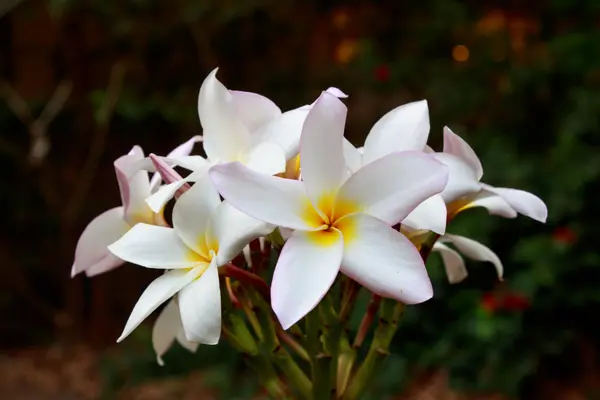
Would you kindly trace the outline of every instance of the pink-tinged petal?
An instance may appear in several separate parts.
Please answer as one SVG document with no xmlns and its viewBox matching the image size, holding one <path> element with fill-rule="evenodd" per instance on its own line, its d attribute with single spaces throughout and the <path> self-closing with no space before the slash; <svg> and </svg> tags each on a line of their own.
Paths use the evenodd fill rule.
<svg viewBox="0 0 600 400">
<path fill-rule="evenodd" d="M 124 260 L 144 267 L 161 269 L 176 268 L 191 268 L 197 265 L 198 261 L 193 255 L 193 253 L 179 237 L 175 230 L 171 228 L 157 226 L 140 223 L 131 228 L 121 239 L 108 246 L 108 250 L 118 257 Z"/>
<path fill-rule="evenodd" d="M 427 141 L 430 129 L 428 104 L 426 100 L 421 100 L 400 106 L 390 111 L 378 120 L 370 131 L 365 141 L 364 149 L 365 147 L 363 162 L 367 164 L 391 153 L 401 151 L 422 151 Z"/>
<path fill-rule="evenodd" d="M 355 214 L 343 218 L 340 222 L 343 226 L 342 231 L 344 235 L 344 253 L 341 271 L 374 293 L 387 298 L 392 298 L 408 304 L 420 303 L 430 299 L 433 295 L 432 286 L 422 259 L 417 249 L 405 236 L 388 226 L 385 222 L 365 214 Z"/>
<path fill-rule="evenodd" d="M 502 263 L 496 254 L 491 249 L 476 241 L 466 237 L 456 235 L 446 234 L 442 240 L 453 244 L 459 252 L 468 258 L 478 261 L 483 261 L 492 263 L 495 267 L 499 278 L 501 281 L 503 278 L 503 267 Z"/>
<path fill-rule="evenodd" d="M 486 208 L 491 215 L 495 215 L 507 218 L 516 218 L 518 214 L 502 197 L 483 188 L 467 205 L 462 208 L 462 210 L 474 207 L 481 207 Z"/>
<path fill-rule="evenodd" d="M 123 260 L 122 260 L 115 256 L 107 250 L 108 254 L 100 261 L 96 263 L 85 271 L 86 276 L 89 278 L 108 272 L 119 267 L 124 264 Z"/>
<path fill-rule="evenodd" d="M 343 141 L 343 152 L 347 167 L 350 172 L 354 173 L 360 169 L 362 165 L 362 154 L 351 142 L 344 138 Z"/>
<path fill-rule="evenodd" d="M 334 87 L 329 87 L 325 92 L 329 93 L 339 98 L 346 98 L 349 96 L 346 94 L 338 88 Z"/>
<path fill-rule="evenodd" d="M 168 154 L 166 158 L 173 158 L 189 156 L 193 150 L 195 143 L 202 142 L 203 138 L 198 135 L 191 138 L 187 141 L 177 147 Z M 150 186 L 151 192 L 154 192 L 158 187 L 160 185 L 161 179 L 159 174 L 155 173 L 152 178 L 150 182 Z"/>
<path fill-rule="evenodd" d="M 477 180 L 481 179 L 483 175 L 483 168 L 481 162 L 472 148 L 467 142 L 447 127 L 444 127 L 444 137 L 443 152 L 445 153 L 452 154 L 460 158 L 474 170 Z"/>
<path fill-rule="evenodd" d="M 468 273 L 462 257 L 459 253 L 438 241 L 433 245 L 433 250 L 439 253 L 442 259 L 447 277 L 450 284 L 456 284 L 462 282 L 468 275 Z"/>
<path fill-rule="evenodd" d="M 124 339 L 136 328 L 155 310 L 162 304 L 168 300 L 184 287 L 192 282 L 198 275 L 197 268 L 190 270 L 173 270 L 167 272 L 153 281 L 145 290 L 140 297 L 133 310 L 120 337 L 116 341 L 120 342 Z"/>
<path fill-rule="evenodd" d="M 83 271 L 94 270 L 98 273 L 112 269 L 123 264 L 123 261 L 111 255 L 107 247 L 126 233 L 130 226 L 123 221 L 123 207 L 117 207 L 104 212 L 92 220 L 83 231 L 78 241 L 75 252 L 75 259 L 72 268 L 71 275 L 72 277 Z"/>
<path fill-rule="evenodd" d="M 288 329 L 315 308 L 334 282 L 340 267 L 343 251 L 343 239 L 341 233 L 335 229 L 329 232 L 294 232 L 283 248 L 274 271 L 271 289 L 272 308 L 284 329 Z"/>
<path fill-rule="evenodd" d="M 448 179 L 448 169 L 433 157 L 419 152 L 400 152 L 387 155 L 363 167 L 348 179 L 340 190 L 336 201 L 355 205 L 363 212 L 383 220 L 392 225 L 396 224 L 403 220 L 421 203 L 435 194 L 440 193 L 444 188 Z"/>
<path fill-rule="evenodd" d="M 429 230 L 439 234 L 445 234 L 447 215 L 447 210 L 446 205 L 442 197 L 438 194 L 431 197 L 420 204 L 402 221 L 402 224 L 408 226 L 409 228 L 421 230 Z"/>
<path fill-rule="evenodd" d="M 485 185 L 484 188 L 489 191 L 494 193 L 500 196 L 518 213 L 540 222 L 545 223 L 547 219 L 548 212 L 547 207 L 543 201 L 540 198 L 533 194 L 522 190 L 507 188 L 501 188 L 493 187 L 489 185 Z"/>
<path fill-rule="evenodd" d="M 250 133 L 255 132 L 263 126 L 281 116 L 281 110 L 274 102 L 267 98 L 256 93 L 230 90 L 230 91 L 237 114 Z"/>
<path fill-rule="evenodd" d="M 137 223 L 137 216 L 145 216 L 149 218 L 151 213 L 144 200 L 151 194 L 149 180 L 147 171 L 142 169 L 144 156 L 140 146 L 135 146 L 128 154 L 117 159 L 114 163 L 114 167 L 121 195 L 122 202 L 124 209 L 124 219 L 131 224 Z"/>
<path fill-rule="evenodd" d="M 473 195 L 479 192 L 481 188 L 481 186 L 474 170 L 465 162 L 460 158 L 454 155 L 446 153 L 435 153 L 434 156 L 448 167 L 449 173 L 448 183 L 441 194 L 447 204 L 464 196 Z"/>
<path fill-rule="evenodd" d="M 264 142 L 253 147 L 249 154 L 245 164 L 251 169 L 255 171 L 270 175 L 274 175 L 285 171 L 286 163 L 285 153 L 281 147 L 276 142 Z"/>
<path fill-rule="evenodd" d="M 304 181 L 307 193 L 312 202 L 316 206 L 324 195 L 334 196 L 345 176 L 346 170 L 346 164 L 343 152 L 343 137 L 347 108 L 338 98 L 324 91 L 309 112 L 302 130 L 300 149 L 300 161 L 303 181 Z"/>
<path fill-rule="evenodd" d="M 210 73 L 201 86 L 198 101 L 198 110 L 203 132 L 204 149 L 210 161 L 230 161 L 234 160 L 249 147 L 251 138 L 248 130 L 238 114 L 232 95 L 227 89 L 216 77 L 217 68 Z"/>
<path fill-rule="evenodd" d="M 202 179 L 198 181 L 188 190 L 178 198 L 173 209 L 173 227 L 183 242 L 191 249 L 198 253 L 208 257 L 204 243 L 205 235 L 211 215 L 217 208 L 221 202 L 220 196 L 207 173 Z"/>
<path fill-rule="evenodd" d="M 181 318 L 176 301 L 173 298 L 162 310 L 154 324 L 152 332 L 152 344 L 157 357 L 157 363 L 162 366 L 165 364 L 162 357 L 170 348 L 174 342 L 178 333 L 182 328 Z"/>
<path fill-rule="evenodd" d="M 274 230 L 275 226 L 251 217 L 235 208 L 224 200 L 216 209 L 212 215 L 209 222 L 209 228 L 210 236 L 215 238 L 218 243 L 217 265 L 220 266 L 229 262 L 234 258 L 253 240 L 262 236 L 266 236 Z"/>
<path fill-rule="evenodd" d="M 312 224 L 307 211 L 311 210 L 310 202 L 305 192 L 304 185 L 298 181 L 265 175 L 251 170 L 237 161 L 212 167 L 209 173 L 215 185 L 221 194 L 231 205 L 252 217 L 271 224 L 299 230 L 315 230 L 320 227 Z"/>
<path fill-rule="evenodd" d="M 214 260 L 199 277 L 180 291 L 178 295 L 178 300 L 185 336 L 188 341 L 197 342 L 204 344 L 213 345 L 217 344 L 219 340 L 221 331 L 221 298 L 218 271 Z"/>
</svg>

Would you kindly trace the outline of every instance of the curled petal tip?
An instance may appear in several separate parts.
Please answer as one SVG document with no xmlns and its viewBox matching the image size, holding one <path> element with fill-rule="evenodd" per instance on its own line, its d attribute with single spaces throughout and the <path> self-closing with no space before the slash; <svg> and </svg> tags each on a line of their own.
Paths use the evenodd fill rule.
<svg viewBox="0 0 600 400">
<path fill-rule="evenodd" d="M 170 166 L 163 160 L 159 157 L 154 154 L 150 154 L 149 157 L 151 160 L 157 171 L 161 176 L 164 182 L 165 181 L 167 184 L 182 180 L 184 179 Z"/>
</svg>

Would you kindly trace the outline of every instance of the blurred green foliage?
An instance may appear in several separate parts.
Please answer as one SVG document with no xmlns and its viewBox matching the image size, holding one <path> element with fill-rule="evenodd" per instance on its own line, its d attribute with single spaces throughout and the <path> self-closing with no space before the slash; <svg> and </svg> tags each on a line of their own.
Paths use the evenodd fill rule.
<svg viewBox="0 0 600 400">
<path fill-rule="evenodd" d="M 600 5 L 596 0 L 516 3 L 486 1 L 424 0 L 418 2 L 318 1 L 311 2 L 258 0 L 241 2 L 182 0 L 174 2 L 133 0 L 80 2 L 61 0 L 46 3 L 57 24 L 73 21 L 98 27 L 103 44 L 85 62 L 98 62 L 107 76 L 111 62 L 125 59 L 130 67 L 116 107 L 110 139 L 115 143 L 108 154 L 117 156 L 139 141 L 156 153 L 200 131 L 194 104 L 201 81 L 210 69 L 221 65 L 220 77 L 229 88 L 258 91 L 270 97 L 284 109 L 311 102 L 322 89 L 335 85 L 349 94 L 348 136 L 359 145 L 373 122 L 389 109 L 406 102 L 426 98 L 432 115 L 431 146 L 440 150 L 442 126 L 447 125 L 469 142 L 484 163 L 484 181 L 496 186 L 520 188 L 535 193 L 547 202 L 550 214 L 546 226 L 521 217 L 511 221 L 489 216 L 482 210 L 470 210 L 460 215 L 449 227 L 449 232 L 475 238 L 496 251 L 505 264 L 505 282 L 498 283 L 492 265 L 468 263 L 470 277 L 461 284 L 449 286 L 437 255 L 432 255 L 428 266 L 435 290 L 434 299 L 422 305 L 409 307 L 394 343 L 394 352 L 373 390 L 372 398 L 380 398 L 409 381 L 421 369 L 448 368 L 453 385 L 469 390 L 494 390 L 517 396 L 527 378 L 539 372 L 541 360 L 563 353 L 577 337 L 597 339 L 600 256 L 598 252 L 600 187 L 600 32 L 598 25 Z M 106 360 L 107 393 L 128 384 L 210 365 L 224 377 L 214 381 L 226 398 L 250 394 L 255 388 L 247 373 L 241 383 L 232 384 L 231 377 L 243 370 L 243 360 L 226 346 L 202 348 L 193 356 L 178 348 L 166 356 L 166 368 L 155 366 L 148 336 L 141 331 L 133 342 L 144 343 L 141 350 L 124 347 L 123 354 Z M 19 213 L 40 203 L 36 190 L 23 190 L 18 198 L 4 183 L 0 191 L 8 207 L 18 211 L 7 219 L 10 227 L 24 223 Z M 489 309 L 482 300 L 488 295 L 501 297 L 509 292 L 527 298 L 530 307 L 520 310 Z M 86 102 L 96 111 L 106 95 L 105 83 L 96 80 L 87 87 Z M 23 144 L 17 140 L 17 150 L 7 138 L 0 161 L 5 168 L 15 168 Z M 1 131 L 18 131 L 16 119 L 5 106 L 0 106 Z M 50 208 L 43 208 L 38 219 L 50 224 L 45 235 L 56 233 Z M 81 106 L 71 106 L 60 124 L 70 128 Z M 88 204 L 84 217 L 100 212 L 111 200 Z M 453 59 L 453 48 L 466 45 L 469 54 L 464 62 Z M 32 255 L 23 268 L 34 273 L 43 263 Z M 27 13 L 39 4 L 23 4 L 14 13 Z M 3 295 L 0 304 L 9 304 L 11 299 Z M 111 169 L 108 156 L 101 168 Z"/>
</svg>

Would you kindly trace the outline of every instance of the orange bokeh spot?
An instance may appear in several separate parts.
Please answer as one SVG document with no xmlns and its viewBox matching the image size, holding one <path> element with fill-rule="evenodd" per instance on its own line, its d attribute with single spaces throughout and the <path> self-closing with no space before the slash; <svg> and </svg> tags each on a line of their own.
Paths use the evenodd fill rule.
<svg viewBox="0 0 600 400">
<path fill-rule="evenodd" d="M 452 52 L 452 56 L 454 60 L 459 62 L 463 62 L 467 61 L 470 55 L 469 49 L 466 46 L 462 45 L 457 45 L 453 48 Z"/>
</svg>

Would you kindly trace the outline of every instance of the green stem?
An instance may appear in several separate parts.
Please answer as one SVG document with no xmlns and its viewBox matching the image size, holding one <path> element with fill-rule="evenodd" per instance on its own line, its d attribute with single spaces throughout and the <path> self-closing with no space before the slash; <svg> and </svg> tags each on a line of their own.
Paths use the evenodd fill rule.
<svg viewBox="0 0 600 400">
<path fill-rule="evenodd" d="M 293 359 L 286 349 L 281 346 L 279 346 L 273 354 L 273 360 L 275 363 L 281 370 L 290 384 L 291 382 L 290 388 L 303 398 L 308 399 L 312 399 L 312 383 L 304 372 Z"/>
<path fill-rule="evenodd" d="M 354 362 L 356 358 L 356 351 L 350 344 L 348 337 L 344 334 L 341 335 L 339 354 L 337 361 L 336 390 L 336 394 L 338 398 L 343 395 L 347 387 L 352 370 Z"/>
<path fill-rule="evenodd" d="M 344 395 L 343 399 L 348 400 L 353 400 L 358 399 L 372 382 L 373 377 L 377 374 L 380 366 L 389 353 L 388 348 L 397 328 L 398 322 L 403 312 L 404 308 L 403 304 L 390 299 L 383 299 L 381 303 L 379 319 L 378 325 L 375 331 L 374 337 L 366 357 L 362 364 L 358 369 Z"/>
<path fill-rule="evenodd" d="M 321 329 L 318 309 L 314 309 L 305 317 L 306 327 L 307 344 L 311 367 L 312 391 L 312 400 L 325 400 L 329 399 L 329 373 L 327 366 L 327 362 L 331 359 L 330 355 L 327 356 L 322 353 L 320 340 L 321 334 Z"/>
</svg>

